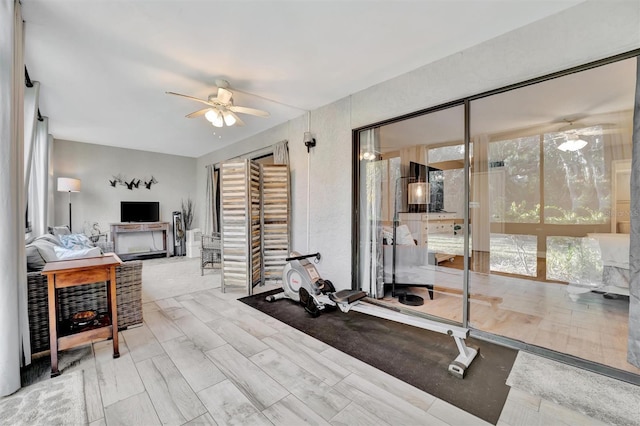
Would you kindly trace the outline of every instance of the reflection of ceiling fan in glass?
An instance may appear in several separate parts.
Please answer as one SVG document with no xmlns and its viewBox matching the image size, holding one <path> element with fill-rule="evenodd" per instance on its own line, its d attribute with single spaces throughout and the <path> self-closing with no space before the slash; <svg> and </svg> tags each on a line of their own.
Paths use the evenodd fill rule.
<svg viewBox="0 0 640 426">
<path fill-rule="evenodd" d="M 592 125 L 588 125 L 573 121 L 565 120 L 567 124 L 559 128 L 554 138 L 560 142 L 557 148 L 562 151 L 569 152 L 577 151 L 585 147 L 588 143 L 585 138 L 601 136 L 608 133 L 612 133 L 617 130 L 613 124 L 607 123 Z"/>
<path fill-rule="evenodd" d="M 211 95 L 205 100 L 194 97 L 173 92 L 165 92 L 169 94 L 184 97 L 207 105 L 207 107 L 186 115 L 187 118 L 192 118 L 204 115 L 207 120 L 215 127 L 232 126 L 245 126 L 244 122 L 238 117 L 236 113 L 246 114 L 261 117 L 270 117 L 269 113 L 261 110 L 242 106 L 237 106 L 233 104 L 233 93 L 228 89 L 229 83 L 225 80 L 216 80 L 216 84 L 218 89 L 216 95 Z"/>
</svg>

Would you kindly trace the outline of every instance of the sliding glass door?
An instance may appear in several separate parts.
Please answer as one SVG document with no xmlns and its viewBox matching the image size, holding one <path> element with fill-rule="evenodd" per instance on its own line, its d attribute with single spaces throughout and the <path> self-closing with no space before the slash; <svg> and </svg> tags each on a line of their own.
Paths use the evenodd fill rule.
<svg viewBox="0 0 640 426">
<path fill-rule="evenodd" d="M 544 351 L 549 350 L 640 375 L 640 369 L 627 362 L 627 338 L 629 327 L 630 246 L 632 129 L 637 57 L 629 57 L 530 84 L 466 99 L 458 104 L 360 131 L 358 146 L 357 284 L 380 302 L 408 312 L 461 324 L 486 337 Z"/>
<path fill-rule="evenodd" d="M 470 134 L 474 149 L 471 167 L 470 218 L 473 241 L 469 274 L 470 310 L 469 325 L 473 328 L 636 373 L 640 371 L 626 361 L 626 338 L 628 327 L 629 243 L 628 226 L 630 197 L 628 175 L 631 153 L 631 126 L 635 81 L 635 59 L 629 59 L 479 99 L 470 102 Z"/>
<path fill-rule="evenodd" d="M 459 105 L 383 126 L 362 131 L 359 136 L 359 262 L 358 269 L 362 288 L 383 303 L 437 317 L 458 323 L 462 322 L 462 305 L 464 231 L 464 105 Z"/>
</svg>

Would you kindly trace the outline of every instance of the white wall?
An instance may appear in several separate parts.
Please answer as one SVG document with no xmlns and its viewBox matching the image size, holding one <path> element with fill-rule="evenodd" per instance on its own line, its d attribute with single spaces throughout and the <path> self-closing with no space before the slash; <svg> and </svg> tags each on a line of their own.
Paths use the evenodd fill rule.
<svg viewBox="0 0 640 426">
<path fill-rule="evenodd" d="M 269 130 L 230 147 L 208 154 L 198 159 L 198 205 L 204 203 L 204 166 L 273 144 L 282 139 L 289 139 L 292 176 L 293 222 L 293 249 L 307 252 L 307 231 L 309 235 L 309 252 L 320 251 L 324 256 L 318 268 L 323 277 L 331 279 L 337 288 L 348 288 L 351 284 L 351 194 L 352 190 L 351 129 L 547 74 L 635 49 L 640 47 L 640 1 L 589 1 L 570 9 L 370 88 L 311 112 L 311 130 L 319 143 L 308 156 L 302 140 L 307 118 L 302 117 Z M 307 205 L 307 172 L 310 177 L 310 201 Z M 307 207 L 311 217 L 309 228 L 306 221 Z"/>
<path fill-rule="evenodd" d="M 60 140 L 54 140 L 52 156 L 54 184 L 54 220 L 56 225 L 68 224 L 68 194 L 55 191 L 56 177 L 72 177 L 82 180 L 82 188 L 80 193 L 72 193 L 73 232 L 82 232 L 84 221 L 98 222 L 103 232 L 109 230 L 109 223 L 120 222 L 120 201 L 158 201 L 160 205 L 160 221 L 172 222 L 172 211 L 181 210 L 181 202 L 189 197 L 196 201 L 196 159 L 185 157 Z M 147 190 L 142 182 L 137 189 L 130 190 L 125 186 L 110 187 L 109 180 L 120 174 L 130 179 L 135 178 L 155 177 L 158 182 Z M 196 216 L 194 225 L 198 220 Z"/>
</svg>

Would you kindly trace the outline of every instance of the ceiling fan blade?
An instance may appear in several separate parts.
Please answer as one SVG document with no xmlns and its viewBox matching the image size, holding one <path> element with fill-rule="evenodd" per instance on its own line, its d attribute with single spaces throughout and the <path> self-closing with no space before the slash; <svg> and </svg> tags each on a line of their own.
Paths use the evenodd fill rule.
<svg viewBox="0 0 640 426">
<path fill-rule="evenodd" d="M 233 95 L 232 92 L 222 87 L 219 87 L 218 90 L 217 96 L 217 100 L 223 104 L 227 104 L 231 99 Z"/>
<path fill-rule="evenodd" d="M 196 101 L 211 106 L 211 103 L 205 100 L 204 100 L 190 96 L 177 93 L 173 92 L 166 92 L 164 93 L 182 97 Z"/>
<path fill-rule="evenodd" d="M 269 117 L 271 113 L 253 108 L 238 106 L 229 106 L 229 110 L 237 113 L 241 113 L 246 114 L 262 117 Z"/>
<path fill-rule="evenodd" d="M 186 115 L 186 118 L 193 118 L 198 117 L 203 115 L 211 109 L 212 108 L 205 108 L 200 110 L 199 110 Z"/>
<path fill-rule="evenodd" d="M 228 112 L 236 119 L 234 126 L 245 126 L 245 124 L 234 112 L 229 110 Z"/>
</svg>

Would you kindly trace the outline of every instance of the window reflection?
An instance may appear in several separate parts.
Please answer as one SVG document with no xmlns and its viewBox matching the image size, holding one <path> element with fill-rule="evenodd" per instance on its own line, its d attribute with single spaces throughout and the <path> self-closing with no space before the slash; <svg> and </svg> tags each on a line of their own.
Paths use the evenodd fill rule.
<svg viewBox="0 0 640 426">
<path fill-rule="evenodd" d="M 602 125 L 572 131 L 544 134 L 544 164 L 545 172 L 544 187 L 545 195 L 544 222 L 550 224 L 603 224 L 609 222 L 610 202 L 610 174 L 605 166 L 605 151 Z"/>
</svg>

